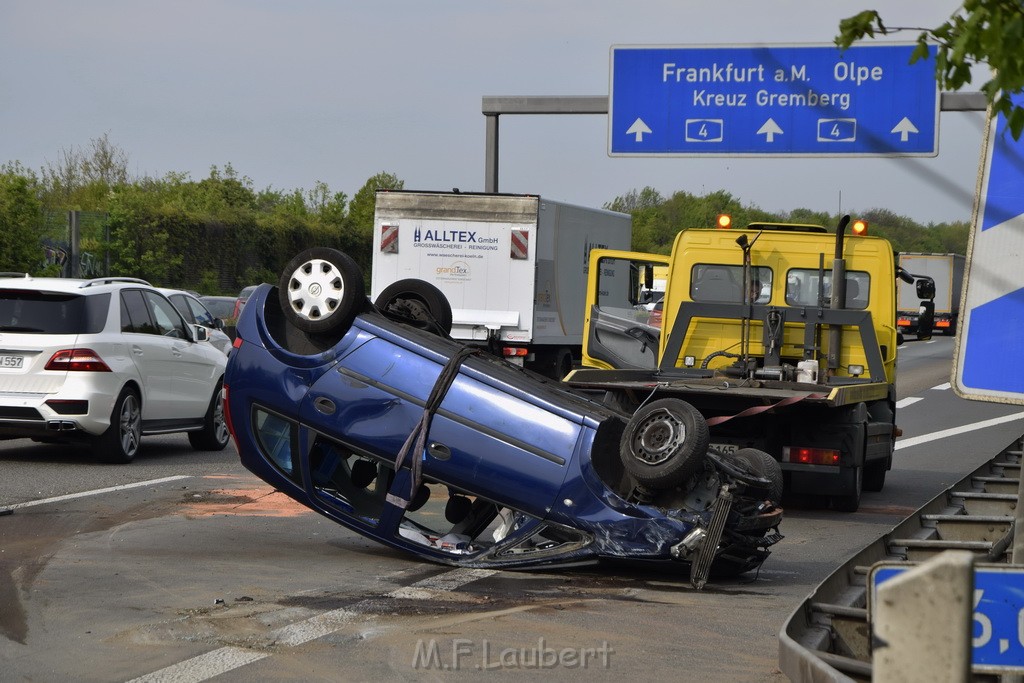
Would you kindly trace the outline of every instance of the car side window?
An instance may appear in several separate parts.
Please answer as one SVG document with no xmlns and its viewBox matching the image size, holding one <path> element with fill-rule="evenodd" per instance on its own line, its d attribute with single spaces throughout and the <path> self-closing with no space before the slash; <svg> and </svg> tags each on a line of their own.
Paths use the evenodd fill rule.
<svg viewBox="0 0 1024 683">
<path fill-rule="evenodd" d="M 190 339 L 190 335 L 186 332 L 184 320 L 171 303 L 166 299 L 153 292 L 144 292 L 145 299 L 157 328 L 157 334 L 174 338 L 185 339 Z"/>
<path fill-rule="evenodd" d="M 152 320 L 141 291 L 132 289 L 121 291 L 121 332 L 145 334 L 158 334 L 157 329 Z"/>
<path fill-rule="evenodd" d="M 215 325 L 214 320 L 214 316 L 198 301 L 189 297 L 184 297 L 194 322 L 212 329 Z"/>
<path fill-rule="evenodd" d="M 193 314 L 189 306 L 187 297 L 181 294 L 168 295 L 168 298 L 181 315 L 185 318 L 187 322 L 192 323 L 196 322 Z"/>
</svg>

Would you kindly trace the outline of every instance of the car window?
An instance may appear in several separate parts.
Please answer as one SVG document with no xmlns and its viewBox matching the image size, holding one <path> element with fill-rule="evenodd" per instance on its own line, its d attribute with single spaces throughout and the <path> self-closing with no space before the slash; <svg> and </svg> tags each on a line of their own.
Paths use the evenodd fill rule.
<svg viewBox="0 0 1024 683">
<path fill-rule="evenodd" d="M 19 290 L 0 290 L 0 331 L 20 331 L 45 334 L 94 334 L 102 331 L 107 315 L 110 298 L 109 294 L 85 296 L 69 293 L 60 293 Z"/>
<path fill-rule="evenodd" d="M 816 269 L 790 269 L 787 274 L 786 303 L 795 306 L 817 306 L 820 295 L 823 305 L 827 305 L 831 297 L 831 271 L 820 272 Z M 870 274 L 863 271 L 846 271 L 846 307 L 853 309 L 866 309 L 869 303 L 870 283 Z"/>
<path fill-rule="evenodd" d="M 164 336 L 183 339 L 191 339 L 190 335 L 186 332 L 183 318 L 169 301 L 154 292 L 147 291 L 143 294 L 157 328 L 157 333 Z"/>
<path fill-rule="evenodd" d="M 188 305 L 188 298 L 182 294 L 173 294 L 168 296 L 168 298 L 181 315 L 190 323 L 195 323 L 196 321 L 193 314 Z"/>
<path fill-rule="evenodd" d="M 219 317 L 223 319 L 232 317 L 235 305 L 236 299 L 232 298 L 203 298 L 201 301 L 214 316 Z"/>
<path fill-rule="evenodd" d="M 211 328 L 215 327 L 214 317 L 203 305 L 200 301 L 190 297 L 184 297 L 186 303 L 189 310 L 192 321 L 201 325 Z"/>
<path fill-rule="evenodd" d="M 133 289 L 121 291 L 121 332 L 144 334 L 158 334 L 157 329 L 152 320 L 141 291 Z"/>
<path fill-rule="evenodd" d="M 694 265 L 692 270 L 690 292 L 691 298 L 697 302 L 713 302 L 740 303 L 744 302 L 743 289 L 744 276 L 743 266 L 699 263 Z M 762 266 L 753 266 L 751 270 L 750 295 L 753 303 L 762 304 L 767 303 L 771 300 L 772 277 L 772 269 Z"/>
</svg>

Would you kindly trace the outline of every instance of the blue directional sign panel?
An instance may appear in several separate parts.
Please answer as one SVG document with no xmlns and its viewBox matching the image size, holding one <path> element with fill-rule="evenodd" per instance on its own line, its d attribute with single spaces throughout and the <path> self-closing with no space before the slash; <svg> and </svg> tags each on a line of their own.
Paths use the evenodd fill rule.
<svg viewBox="0 0 1024 683">
<path fill-rule="evenodd" d="M 935 156 L 938 152 L 939 91 L 935 79 L 934 47 L 929 58 L 909 64 L 915 45 L 885 43 L 852 47 L 842 52 L 833 45 L 678 47 L 615 46 L 611 50 L 609 154 L 613 156 L 847 156 Z"/>
<path fill-rule="evenodd" d="M 981 566 L 975 565 L 972 624 L 972 669 L 976 672 L 1003 673 L 1024 672 L 1024 568 L 1017 566 Z M 869 577 L 871 595 L 875 596 L 875 588 L 883 582 L 905 571 L 911 567 L 880 564 L 873 566 Z"/>
<path fill-rule="evenodd" d="M 1024 140 L 1015 141 L 1008 130 L 1003 116 L 991 121 L 985 139 L 984 156 L 967 259 L 963 301 L 955 355 L 954 388 L 957 394 L 964 398 L 1024 405 L 1024 372 L 1004 360 L 1018 357 L 1024 352 Z M 1024 97 L 1017 96 L 1015 104 L 1024 104 Z"/>
</svg>

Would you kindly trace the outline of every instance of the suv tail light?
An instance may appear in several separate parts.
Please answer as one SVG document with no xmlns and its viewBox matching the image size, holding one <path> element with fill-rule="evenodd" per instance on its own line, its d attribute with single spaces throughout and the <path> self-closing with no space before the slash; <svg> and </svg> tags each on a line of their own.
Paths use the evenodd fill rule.
<svg viewBox="0 0 1024 683">
<path fill-rule="evenodd" d="M 93 350 L 84 348 L 60 350 L 54 353 L 45 366 L 44 370 L 63 371 L 78 371 L 111 372 L 109 366 Z"/>
</svg>

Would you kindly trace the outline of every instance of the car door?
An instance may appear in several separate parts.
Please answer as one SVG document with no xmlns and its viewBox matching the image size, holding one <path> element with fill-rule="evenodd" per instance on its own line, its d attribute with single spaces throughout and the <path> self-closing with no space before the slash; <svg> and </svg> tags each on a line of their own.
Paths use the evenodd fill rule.
<svg viewBox="0 0 1024 683">
<path fill-rule="evenodd" d="M 121 329 L 126 339 L 129 351 L 141 380 L 143 419 L 147 421 L 165 419 L 173 415 L 176 402 L 174 380 L 175 367 L 172 358 L 170 345 L 159 331 L 141 289 L 125 289 L 120 292 L 121 302 Z"/>
<path fill-rule="evenodd" d="M 586 324 L 583 355 L 584 365 L 617 369 L 657 369 L 662 313 L 659 302 L 665 291 L 654 289 L 653 274 L 656 268 L 665 268 L 669 262 L 668 256 L 660 259 L 653 255 L 610 251 L 599 256 L 589 274 Z"/>
<path fill-rule="evenodd" d="M 167 417 L 174 419 L 195 418 L 205 416 L 216 383 L 223 371 L 223 354 L 207 343 L 193 341 L 193 331 L 170 301 L 157 292 L 143 291 L 144 299 L 166 350 L 166 367 L 161 369 L 171 376 L 171 405 Z"/>
<path fill-rule="evenodd" d="M 525 399 L 525 395 L 497 381 L 493 383 L 458 373 L 432 418 L 424 454 L 412 454 L 421 458 L 424 478 L 542 517 L 553 505 L 583 427 L 569 416 L 558 414 Z M 432 336 L 429 340 L 444 355 L 434 355 L 381 338 L 372 339 L 345 357 L 333 371 L 324 374 L 309 390 L 300 409 L 300 420 L 357 450 L 394 463 L 405 442 L 423 417 L 427 400 L 444 367 L 444 361 L 460 346 Z M 498 360 L 492 370 L 514 372 Z"/>
</svg>

